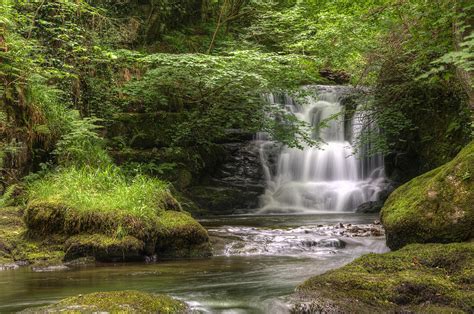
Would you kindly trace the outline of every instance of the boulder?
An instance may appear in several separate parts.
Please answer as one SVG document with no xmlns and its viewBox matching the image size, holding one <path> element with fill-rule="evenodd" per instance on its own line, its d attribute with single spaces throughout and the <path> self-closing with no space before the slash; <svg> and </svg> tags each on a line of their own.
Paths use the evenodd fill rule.
<svg viewBox="0 0 474 314">
<path fill-rule="evenodd" d="M 474 234 L 474 142 L 471 142 L 451 161 L 444 165 L 411 180 L 394 191 L 387 200 L 381 212 L 381 220 L 386 230 L 387 245 L 392 249 L 398 249 L 409 243 L 420 243 L 437 242 L 444 243 L 464 241 L 473 238 Z"/>
<path fill-rule="evenodd" d="M 464 313 L 471 312 L 474 307 L 474 243 L 432 244 L 411 244 L 398 251 L 381 254 L 371 254 L 365 255 L 345 266 L 311 278 L 299 286 L 294 296 L 292 313 Z"/>
<path fill-rule="evenodd" d="M 165 295 L 152 294 L 136 291 L 113 291 L 111 292 L 102 292 L 92 293 L 84 295 L 80 295 L 62 300 L 55 304 L 44 307 L 27 309 L 20 313 L 138 313 L 186 313 L 188 309 L 186 304 L 180 301 Z"/>
</svg>

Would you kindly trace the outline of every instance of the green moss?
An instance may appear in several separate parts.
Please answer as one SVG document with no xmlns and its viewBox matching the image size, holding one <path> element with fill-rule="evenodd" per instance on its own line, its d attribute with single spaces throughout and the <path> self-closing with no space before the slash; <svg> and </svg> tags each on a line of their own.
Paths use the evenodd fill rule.
<svg viewBox="0 0 474 314">
<path fill-rule="evenodd" d="M 191 257 L 211 256 L 211 251 L 207 231 L 195 220 L 188 214 L 183 212 L 167 211 L 160 216 L 159 228 L 160 230 L 156 244 L 157 252 L 159 252 L 159 257 L 182 257 L 186 256 Z"/>
<path fill-rule="evenodd" d="M 34 308 L 23 311 L 23 313 L 36 313 L 40 312 L 55 313 L 59 312 L 76 313 L 108 312 L 111 313 L 167 313 L 185 313 L 188 307 L 182 302 L 165 295 L 152 294 L 136 291 L 119 291 L 117 292 L 101 292 L 82 295 L 65 299 L 56 304 L 50 306 L 39 308 Z"/>
<path fill-rule="evenodd" d="M 312 301 L 315 307 L 319 306 L 325 308 L 331 306 L 342 311 L 369 312 L 375 310 L 379 312 L 411 310 L 416 312 L 457 311 L 471 311 L 474 307 L 474 282 L 466 282 L 464 277 L 466 273 L 472 273 L 474 266 L 474 243 L 453 243 L 451 244 L 412 244 L 398 251 L 382 254 L 368 254 L 343 267 L 312 278 L 308 280 L 298 287 L 298 291 L 310 305 Z"/>
<path fill-rule="evenodd" d="M 6 208 L 0 208 L 0 263 L 10 263 L 18 261 L 27 262 L 31 264 L 60 264 L 64 256 L 62 245 L 64 241 L 64 237 L 58 236 L 52 236 L 47 239 L 42 239 L 34 238 L 28 235 L 26 227 L 22 219 L 22 209 L 17 207 L 10 207 Z"/>
<path fill-rule="evenodd" d="M 397 249 L 408 243 L 415 243 L 440 242 L 444 243 L 462 241 L 470 239 L 474 236 L 474 205 L 474 141 L 467 146 L 450 162 L 410 181 L 393 192 L 385 204 L 381 212 L 381 219 L 386 229 L 387 243 L 390 248 Z"/>
<path fill-rule="evenodd" d="M 120 238 L 109 237 L 101 234 L 95 234 L 91 235 L 80 235 L 71 237 L 65 242 L 64 249 L 66 253 L 64 260 L 72 260 L 84 257 L 93 257 L 98 261 L 126 261 L 141 260 L 143 255 L 144 245 L 143 241 L 141 241 L 131 236 L 127 236 Z"/>
</svg>

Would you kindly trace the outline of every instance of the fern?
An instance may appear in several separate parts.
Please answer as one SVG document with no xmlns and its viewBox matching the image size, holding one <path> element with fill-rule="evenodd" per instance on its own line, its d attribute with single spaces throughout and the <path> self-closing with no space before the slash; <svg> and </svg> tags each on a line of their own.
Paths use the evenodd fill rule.
<svg viewBox="0 0 474 314">
<path fill-rule="evenodd" d="M 14 195 L 17 185 L 15 184 L 8 186 L 3 195 L 0 196 L 0 208 L 2 207 L 6 207 L 12 205 L 14 201 L 13 195 Z"/>
</svg>

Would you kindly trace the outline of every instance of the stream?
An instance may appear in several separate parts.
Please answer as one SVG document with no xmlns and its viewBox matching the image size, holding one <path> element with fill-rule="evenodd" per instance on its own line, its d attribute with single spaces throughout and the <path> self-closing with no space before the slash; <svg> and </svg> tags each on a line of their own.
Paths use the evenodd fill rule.
<svg viewBox="0 0 474 314">
<path fill-rule="evenodd" d="M 213 257 L 206 259 L 195 259 L 168 261 L 146 264 L 107 264 L 69 268 L 50 272 L 35 272 L 26 267 L 0 273 L 0 313 L 18 311 L 29 307 L 49 304 L 69 296 L 94 292 L 131 289 L 157 293 L 165 293 L 185 301 L 197 313 L 285 313 L 289 312 L 288 299 L 298 285 L 310 277 L 344 265 L 364 254 L 386 252 L 384 233 L 380 223 L 375 223 L 379 214 L 355 214 L 357 207 L 364 203 L 378 201 L 386 183 L 382 156 L 353 155 L 352 140 L 363 132 L 377 132 L 376 126 L 364 124 L 364 112 L 356 112 L 350 120 L 344 119 L 344 108 L 339 101 L 348 88 L 339 86 L 315 86 L 315 93 L 302 104 L 297 103 L 287 96 L 268 95 L 270 102 L 287 110 L 314 128 L 324 121 L 328 127 L 322 130 L 314 129 L 311 137 L 322 140 L 324 144 L 320 149 L 306 145 L 300 149 L 282 147 L 275 163 L 271 162 L 276 143 L 264 134 L 257 136 L 262 167 L 265 173 L 266 189 L 261 198 L 261 207 L 248 215 L 220 216 L 199 221 L 208 229 L 213 249 Z"/>
<path fill-rule="evenodd" d="M 313 215 L 231 216 L 205 219 L 201 221 L 209 230 L 214 249 L 214 257 L 207 259 L 196 259 L 158 262 L 149 264 L 101 264 L 94 266 L 70 267 L 63 271 L 35 272 L 27 267 L 0 273 L 0 313 L 18 311 L 30 307 L 50 304 L 66 297 L 100 291 L 125 290 L 131 289 L 157 293 L 165 293 L 186 301 L 196 313 L 287 313 L 286 298 L 294 291 L 296 286 L 310 277 L 341 266 L 366 253 L 387 251 L 383 235 L 378 233 L 382 228 L 378 225 L 368 225 L 377 219 L 377 215 L 345 214 L 333 214 Z"/>
</svg>

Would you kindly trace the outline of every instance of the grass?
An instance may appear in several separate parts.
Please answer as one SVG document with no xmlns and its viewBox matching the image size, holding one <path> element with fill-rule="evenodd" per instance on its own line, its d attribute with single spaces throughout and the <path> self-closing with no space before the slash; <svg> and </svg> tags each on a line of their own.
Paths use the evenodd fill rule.
<svg viewBox="0 0 474 314">
<path fill-rule="evenodd" d="M 159 180 L 140 175 L 133 178 L 126 177 L 118 167 L 111 165 L 99 168 L 87 167 L 73 167 L 64 168 L 32 183 L 28 189 L 28 199 L 55 202 L 59 202 L 80 212 L 103 211 L 125 212 L 138 217 L 150 217 L 164 210 L 170 196 L 167 184 Z"/>
</svg>

